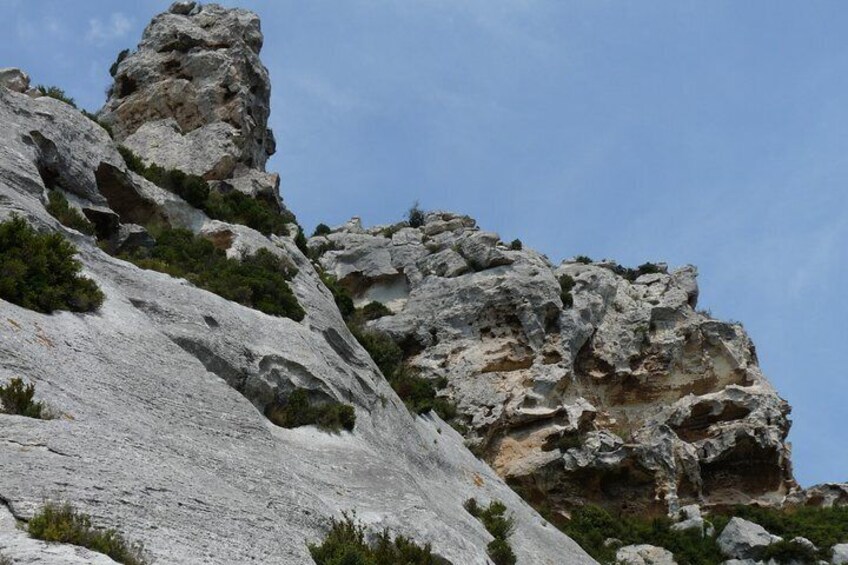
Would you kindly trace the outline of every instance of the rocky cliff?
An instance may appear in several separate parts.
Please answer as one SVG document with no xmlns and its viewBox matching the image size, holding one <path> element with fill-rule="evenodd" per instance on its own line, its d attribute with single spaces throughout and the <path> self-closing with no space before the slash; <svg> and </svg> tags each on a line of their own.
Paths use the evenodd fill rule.
<svg viewBox="0 0 848 565">
<path fill-rule="evenodd" d="M 267 236 L 249 227 L 217 220 L 129 169 L 117 146 L 128 145 L 148 165 L 181 168 L 204 177 L 215 190 L 247 192 L 255 179 L 263 190 L 277 181 L 262 170 L 274 143 L 267 127 L 268 77 L 257 56 L 263 40 L 257 17 L 247 11 L 180 2 L 151 22 L 137 50 L 117 64 L 114 88 L 100 119 L 113 127 L 114 139 L 99 124 L 66 103 L 28 89 L 24 73 L 4 71 L 0 99 L 0 222 L 15 214 L 42 231 L 60 233 L 75 244 L 84 271 L 106 295 L 97 312 L 41 314 L 0 299 L 0 382 L 19 377 L 36 386 L 37 397 L 56 418 L 44 420 L 0 413 L 0 554 L 16 563 L 109 563 L 113 561 L 75 546 L 37 542 L 15 525 L 30 519 L 46 500 L 69 501 L 101 527 L 113 527 L 141 543 L 157 563 L 311 563 L 306 542 L 318 542 L 342 511 L 354 511 L 370 531 L 388 530 L 431 545 L 435 554 L 453 563 L 486 563 L 490 533 L 462 507 L 467 498 L 502 501 L 516 522 L 510 542 L 521 563 L 592 563 L 579 547 L 540 517 L 489 468 L 464 447 L 462 437 L 435 416 L 413 418 L 346 327 L 328 290 L 289 234 Z M 151 245 L 151 237 L 139 224 L 187 228 L 210 239 L 231 258 L 242 258 L 264 248 L 294 273 L 288 285 L 305 313 L 302 320 L 268 315 L 199 288 L 184 279 L 138 267 L 103 251 L 117 245 Z M 314 403 L 338 401 L 352 406 L 357 420 L 352 432 L 327 433 L 313 426 L 279 428 L 265 417 L 269 403 L 302 388 Z M 95 226 L 96 237 L 65 227 L 46 211 L 48 191 L 60 193 Z"/>
<path fill-rule="evenodd" d="M 406 363 L 424 377 L 447 383 L 441 394 L 457 403 L 460 415 L 455 420 L 470 445 L 510 484 L 539 506 L 563 514 L 576 505 L 594 503 L 633 513 L 665 514 L 686 503 L 721 505 L 757 502 L 777 505 L 794 486 L 787 442 L 789 408 L 759 371 L 754 346 L 740 324 L 720 321 L 697 309 L 696 268 L 686 267 L 670 271 L 663 264 L 626 269 L 612 262 L 596 262 L 584 257 L 554 265 L 539 253 L 502 242 L 497 234 L 480 230 L 473 219 L 448 213 L 428 213 L 417 228 L 404 223 L 364 229 L 356 219 L 308 242 L 323 266 L 349 288 L 359 306 L 377 300 L 391 309 L 391 314 L 368 323 L 372 329 L 386 333 L 405 348 Z"/>
<path fill-rule="evenodd" d="M 0 555 L 20 563 L 114 563 L 111 559 L 68 544 L 45 544 L 21 529 L 47 500 L 71 502 L 101 527 L 113 527 L 143 544 L 156 563 L 312 563 L 307 544 L 324 538 L 332 519 L 354 510 L 371 535 L 383 530 L 431 545 L 438 561 L 464 565 L 488 563 L 492 535 L 462 506 L 466 500 L 502 501 L 516 524 L 509 541 L 520 564 L 592 563 L 593 559 L 532 508 L 557 521 L 587 503 L 638 516 L 672 515 L 706 529 L 697 505 L 716 508 L 738 504 L 845 505 L 845 485 L 825 485 L 802 492 L 793 481 L 788 443 L 789 409 L 759 369 L 754 346 L 739 323 L 722 322 L 697 309 L 696 269 L 647 264 L 633 269 L 581 256 L 554 266 L 545 256 L 481 229 L 467 216 L 434 211 L 393 225 L 364 228 L 357 219 L 298 243 L 299 228 L 279 197 L 279 176 L 264 170 L 275 141 L 267 125 L 271 82 L 259 56 L 263 41 L 259 18 L 249 11 L 178 1 L 148 25 L 136 50 L 120 54 L 111 71 L 115 82 L 97 119 L 29 87 L 29 77 L 15 69 L 0 69 L 0 223 L 16 214 L 43 232 L 60 233 L 75 245 L 84 271 L 103 291 L 106 300 L 97 312 L 43 314 L 0 299 L 0 385 L 18 376 L 34 385 L 52 420 L 0 413 Z M 267 254 L 285 275 L 299 315 L 271 315 L 207 289 L 197 279 L 135 255 L 162 242 L 167 230 L 185 230 L 236 263 Z M 354 330 L 387 336 L 401 348 L 405 370 L 436 385 L 439 397 L 457 405 L 448 423 L 432 411 L 412 414 L 352 332 L 338 307 L 338 286 L 353 296 L 355 306 L 382 304 Z M 298 392 L 316 406 L 351 405 L 356 422 L 349 431 L 327 432 L 314 425 L 283 426 L 272 424 L 274 409 Z M 90 224 L 90 235 L 60 223 L 47 209 L 57 193 Z M 622 562 L 643 563 L 664 552 L 642 544 L 621 548 Z M 259 202 L 262 222 L 244 220 L 221 202 L 237 202 L 240 215 Z M 168 189 L 188 179 L 195 192 Z"/>
</svg>

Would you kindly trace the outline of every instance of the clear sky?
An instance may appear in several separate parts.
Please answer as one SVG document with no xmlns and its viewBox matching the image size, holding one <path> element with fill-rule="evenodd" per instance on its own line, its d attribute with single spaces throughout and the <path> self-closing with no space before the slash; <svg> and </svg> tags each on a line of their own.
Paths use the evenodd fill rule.
<svg viewBox="0 0 848 565">
<path fill-rule="evenodd" d="M 273 82 L 272 117 L 279 150 L 268 167 L 281 173 L 283 197 L 308 230 L 319 222 L 338 224 L 357 214 L 368 224 L 397 221 L 416 198 L 426 208 L 459 211 L 476 217 L 482 226 L 544 252 L 555 262 L 576 254 L 613 258 L 628 266 L 650 261 L 699 265 L 702 304 L 720 318 L 742 320 L 755 341 L 763 370 L 793 407 L 794 470 L 802 484 L 848 480 L 848 302 L 845 298 L 848 248 L 848 5 L 844 1 L 688 1 L 614 2 L 603 0 L 245 0 L 223 3 L 251 8 L 261 14 L 266 41 L 262 56 Z M 35 82 L 61 86 L 87 110 L 99 109 L 109 82 L 108 69 L 119 49 L 135 46 L 148 19 L 169 5 L 167 1 L 0 0 L 0 66 L 22 66 Z"/>
</svg>

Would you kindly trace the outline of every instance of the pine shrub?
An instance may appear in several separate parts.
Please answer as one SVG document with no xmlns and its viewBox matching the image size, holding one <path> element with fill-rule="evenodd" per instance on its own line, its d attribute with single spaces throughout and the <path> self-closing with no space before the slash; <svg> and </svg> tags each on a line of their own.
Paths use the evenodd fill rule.
<svg viewBox="0 0 848 565">
<path fill-rule="evenodd" d="M 15 217 L 0 224 L 0 298 L 29 309 L 44 313 L 51 313 L 57 310 L 68 310 L 76 312 L 88 312 L 98 309 L 105 297 L 93 280 L 80 276 L 82 264 L 74 258 L 77 249 L 59 233 L 40 233 L 20 217 Z"/>
<path fill-rule="evenodd" d="M 10 380 L 7 385 L 0 385 L 0 406 L 3 412 L 38 419 L 45 419 L 45 413 L 43 403 L 39 401 L 34 401 L 35 388 L 34 384 L 25 384 L 22 379 L 15 377 Z"/>
</svg>

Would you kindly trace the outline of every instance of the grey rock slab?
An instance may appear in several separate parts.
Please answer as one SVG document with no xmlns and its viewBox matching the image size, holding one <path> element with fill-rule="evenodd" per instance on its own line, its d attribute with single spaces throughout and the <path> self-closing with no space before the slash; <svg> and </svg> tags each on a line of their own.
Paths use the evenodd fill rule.
<svg viewBox="0 0 848 565">
<path fill-rule="evenodd" d="M 782 539 L 771 534 L 761 526 L 757 524 L 735 516 L 728 523 L 716 540 L 721 552 L 726 556 L 739 559 L 746 559 L 754 557 L 759 550 Z"/>
<path fill-rule="evenodd" d="M 663 548 L 645 544 L 640 545 L 631 545 L 620 548 L 616 553 L 616 563 L 620 565 L 677 565 L 671 552 Z"/>
<path fill-rule="evenodd" d="M 833 546 L 832 551 L 832 556 L 831 563 L 834 565 L 843 565 L 848 564 L 848 544 L 838 544 Z"/>
</svg>

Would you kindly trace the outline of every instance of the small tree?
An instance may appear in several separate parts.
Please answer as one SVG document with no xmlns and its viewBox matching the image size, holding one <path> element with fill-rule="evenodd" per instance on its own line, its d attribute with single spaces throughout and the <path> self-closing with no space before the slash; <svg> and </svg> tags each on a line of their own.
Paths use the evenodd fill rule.
<svg viewBox="0 0 848 565">
<path fill-rule="evenodd" d="M 323 223 L 319 223 L 315 228 L 313 233 L 313 237 L 316 236 L 322 236 L 330 234 L 332 230 L 329 226 Z"/>
<path fill-rule="evenodd" d="M 415 201 L 411 208 L 408 210 L 407 217 L 408 222 L 410 227 L 418 228 L 424 225 L 425 219 L 425 213 L 420 207 L 418 201 Z"/>
</svg>

